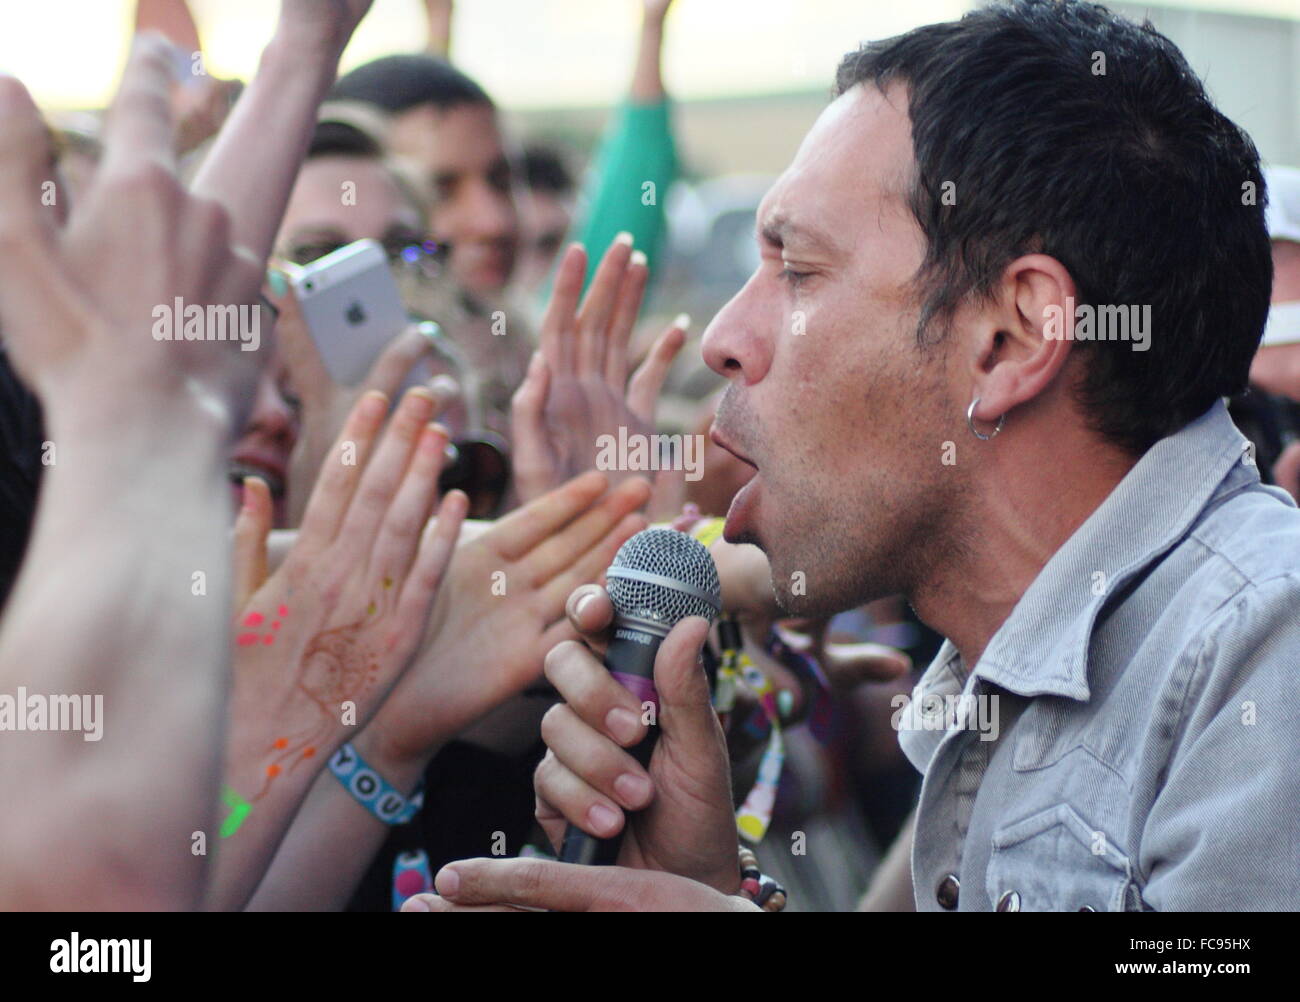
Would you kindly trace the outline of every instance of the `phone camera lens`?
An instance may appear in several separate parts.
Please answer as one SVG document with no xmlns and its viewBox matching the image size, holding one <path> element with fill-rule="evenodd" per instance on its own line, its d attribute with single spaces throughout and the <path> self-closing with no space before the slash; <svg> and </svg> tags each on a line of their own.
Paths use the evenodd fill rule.
<svg viewBox="0 0 1300 1002">
<path fill-rule="evenodd" d="M 309 280 L 304 283 L 304 289 L 309 292 L 314 291 L 315 284 L 313 280 Z"/>
</svg>

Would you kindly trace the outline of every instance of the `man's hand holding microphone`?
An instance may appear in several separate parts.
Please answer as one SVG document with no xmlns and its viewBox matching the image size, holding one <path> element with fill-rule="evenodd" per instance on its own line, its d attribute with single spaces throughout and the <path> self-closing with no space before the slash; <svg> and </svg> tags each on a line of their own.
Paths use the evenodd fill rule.
<svg viewBox="0 0 1300 1002">
<path fill-rule="evenodd" d="M 632 754 L 648 734 L 645 703 L 617 680 L 605 662 L 614 626 L 625 636 L 628 609 L 620 603 L 619 623 L 609 593 L 598 585 L 585 585 L 572 592 L 566 610 L 571 624 L 587 642 L 568 641 L 556 646 L 546 658 L 545 675 L 565 700 L 548 711 L 540 730 L 549 750 L 536 771 L 537 817 L 557 852 L 576 858 L 572 843 L 582 837 L 571 831 L 566 853 L 566 824 L 601 840 L 622 836 L 616 866 L 588 866 L 535 859 L 465 859 L 442 868 L 434 882 L 438 895 L 417 895 L 402 907 L 408 911 L 548 909 L 559 910 L 758 910 L 738 895 L 740 881 L 727 749 L 699 658 L 710 623 L 698 615 L 677 621 L 659 646 L 653 664 L 658 739 L 644 768 Z M 617 558 L 608 576 L 616 595 L 620 586 Z"/>
</svg>

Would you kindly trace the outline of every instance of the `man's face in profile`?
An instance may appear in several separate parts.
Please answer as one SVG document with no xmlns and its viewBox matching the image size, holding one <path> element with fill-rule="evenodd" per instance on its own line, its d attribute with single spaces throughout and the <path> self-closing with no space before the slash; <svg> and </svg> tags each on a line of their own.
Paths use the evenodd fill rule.
<svg viewBox="0 0 1300 1002">
<path fill-rule="evenodd" d="M 724 445 L 757 467 L 757 473 L 732 504 L 726 536 L 760 545 L 771 559 L 775 590 L 786 608 L 803 613 L 839 611 L 876 596 L 902 591 L 955 541 L 944 518 L 962 491 L 961 452 L 979 444 L 962 432 L 969 377 L 961 384 L 960 312 L 944 346 L 923 351 L 916 342 L 919 302 L 912 280 L 924 256 L 925 239 L 905 200 L 914 162 L 905 89 L 856 86 L 826 108 L 758 211 L 761 265 L 705 332 L 704 358 L 730 381 L 714 425 Z M 944 465 L 945 442 L 956 443 L 956 465 Z"/>
</svg>

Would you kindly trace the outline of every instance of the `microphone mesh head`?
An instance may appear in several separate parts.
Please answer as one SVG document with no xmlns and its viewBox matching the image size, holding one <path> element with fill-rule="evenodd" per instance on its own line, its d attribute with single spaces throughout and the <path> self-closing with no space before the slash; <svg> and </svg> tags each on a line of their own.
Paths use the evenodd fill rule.
<svg viewBox="0 0 1300 1002">
<path fill-rule="evenodd" d="M 622 545 L 607 572 L 607 590 L 617 616 L 661 623 L 668 629 L 684 618 L 697 615 L 712 621 L 721 609 L 720 584 L 715 564 L 706 547 L 690 535 L 669 528 L 650 528 L 637 533 Z"/>
</svg>

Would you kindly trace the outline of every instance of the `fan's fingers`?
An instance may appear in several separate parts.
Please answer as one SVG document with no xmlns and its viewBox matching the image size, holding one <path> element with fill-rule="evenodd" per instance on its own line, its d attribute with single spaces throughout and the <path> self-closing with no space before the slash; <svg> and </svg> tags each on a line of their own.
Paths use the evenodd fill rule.
<svg viewBox="0 0 1300 1002">
<path fill-rule="evenodd" d="M 576 335 L 576 314 L 586 273 L 587 259 L 585 248 L 581 244 L 573 243 L 567 248 L 558 265 L 550 299 L 540 328 L 539 347 L 545 356 L 553 372 L 560 373 L 572 371 L 576 362 L 574 342 Z"/>
<path fill-rule="evenodd" d="M 628 373 L 628 352 L 631 339 L 644 297 L 649 275 L 645 254 L 637 249 L 631 256 L 618 297 L 611 324 L 604 362 L 605 379 L 620 397 L 624 394 Z"/>
<path fill-rule="evenodd" d="M 426 526 L 415 562 L 404 586 L 399 601 L 400 615 L 424 622 L 454 554 L 459 533 L 467 512 L 469 503 L 467 495 L 458 490 L 452 490 L 444 497 L 436 518 Z"/>
<path fill-rule="evenodd" d="M 437 498 L 438 478 L 445 461 L 448 436 L 446 429 L 436 425 L 426 425 L 419 435 L 413 454 L 390 506 L 385 513 L 368 560 L 368 576 L 373 585 L 386 590 L 405 579 L 420 547 L 421 536 Z"/>
<path fill-rule="evenodd" d="M 577 561 L 623 518 L 643 505 L 649 496 L 650 488 L 646 481 L 638 477 L 625 481 L 612 491 L 597 504 L 532 549 L 519 563 L 528 580 L 540 585 Z"/>
<path fill-rule="evenodd" d="M 629 410 L 645 423 L 653 425 L 658 398 L 668 374 L 677 355 L 685 343 L 686 331 L 689 326 L 689 317 L 682 313 L 655 342 L 646 358 L 634 374 L 628 386 L 627 403 Z"/>
<path fill-rule="evenodd" d="M 616 236 L 597 267 L 577 315 L 578 344 L 577 351 L 577 371 L 580 376 L 604 376 L 604 360 L 611 318 L 632 252 L 632 236 L 625 232 Z"/>
<path fill-rule="evenodd" d="M 351 498 L 388 409 L 388 400 L 382 393 L 370 392 L 362 395 L 354 405 L 339 435 L 319 471 L 301 523 L 297 545 L 304 552 L 330 543 L 335 537 L 347 511 Z"/>
<path fill-rule="evenodd" d="M 138 169 L 149 163 L 159 164 L 174 173 L 176 167 L 172 113 L 170 92 L 173 79 L 168 44 L 159 35 L 143 34 L 136 38 L 115 98 L 107 113 L 103 134 L 104 155 L 96 175 L 107 178 Z"/>
<path fill-rule="evenodd" d="M 634 512 L 625 516 L 602 538 L 583 552 L 579 558 L 543 585 L 541 589 L 541 607 L 547 617 L 564 617 L 569 596 L 581 585 L 600 581 L 623 543 L 648 526 L 648 522 L 643 515 Z M 563 619 L 567 626 L 569 620 Z"/>
<path fill-rule="evenodd" d="M 601 472 L 589 471 L 519 508 L 497 521 L 482 537 L 507 561 L 517 560 L 574 518 L 591 507 L 606 489 L 608 479 Z"/>
<path fill-rule="evenodd" d="M 361 567 L 370 552 L 385 517 L 402 482 L 422 432 L 432 416 L 436 402 L 426 388 L 416 386 L 404 395 L 374 451 L 374 455 L 362 473 L 341 526 L 337 541 L 342 559 L 353 559 Z"/>
<path fill-rule="evenodd" d="M 252 596 L 261 586 L 267 578 L 267 541 L 272 523 L 273 505 L 268 485 L 261 478 L 249 476 L 243 480 L 243 502 L 235 521 L 233 558 L 234 572 L 234 609 L 243 610 Z"/>
</svg>

